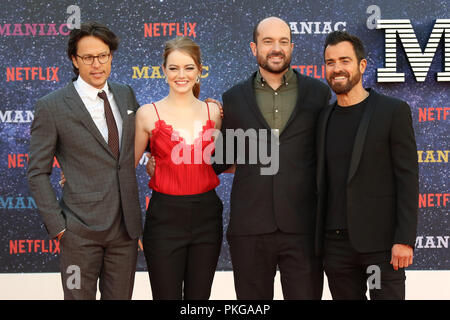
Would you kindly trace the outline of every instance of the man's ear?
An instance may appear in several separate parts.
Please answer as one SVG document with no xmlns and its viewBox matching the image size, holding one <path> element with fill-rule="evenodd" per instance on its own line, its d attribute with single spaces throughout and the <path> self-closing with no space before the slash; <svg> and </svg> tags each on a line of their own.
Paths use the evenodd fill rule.
<svg viewBox="0 0 450 320">
<path fill-rule="evenodd" d="M 367 61 L 366 59 L 363 59 L 360 61 L 359 68 L 362 75 L 365 71 L 367 66 Z"/>
<path fill-rule="evenodd" d="M 257 47 L 257 44 L 255 42 L 251 42 L 250 45 L 252 52 L 255 57 L 257 56 L 257 49 L 256 51 Z"/>
<path fill-rule="evenodd" d="M 72 62 L 74 66 L 78 69 L 79 69 L 78 60 L 77 62 L 77 57 L 72 55 Z"/>
</svg>

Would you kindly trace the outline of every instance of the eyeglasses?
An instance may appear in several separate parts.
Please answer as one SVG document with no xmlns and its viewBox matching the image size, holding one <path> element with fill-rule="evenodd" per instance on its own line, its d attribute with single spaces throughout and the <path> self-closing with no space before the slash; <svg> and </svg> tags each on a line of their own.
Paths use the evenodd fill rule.
<svg viewBox="0 0 450 320">
<path fill-rule="evenodd" d="M 81 56 L 77 55 L 77 57 L 81 58 L 84 64 L 88 65 L 92 65 L 94 63 L 94 59 L 97 58 L 99 63 L 102 64 L 106 64 L 109 60 L 111 55 L 110 53 L 108 54 L 103 54 L 95 56 L 89 56 L 91 55 L 85 56 Z"/>
</svg>

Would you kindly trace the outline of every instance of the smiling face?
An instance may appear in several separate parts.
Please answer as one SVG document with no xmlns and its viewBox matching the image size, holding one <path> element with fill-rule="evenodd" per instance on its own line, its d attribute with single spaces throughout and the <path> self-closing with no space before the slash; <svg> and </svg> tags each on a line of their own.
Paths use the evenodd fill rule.
<svg viewBox="0 0 450 320">
<path fill-rule="evenodd" d="M 75 66 L 79 70 L 79 74 L 85 82 L 98 89 L 102 89 L 111 73 L 112 58 L 112 54 L 107 63 L 101 64 L 96 57 L 92 65 L 86 65 L 80 57 L 95 56 L 111 53 L 109 46 L 99 38 L 92 36 L 85 36 L 78 41 L 77 46 L 77 56 L 72 56 L 72 61 Z"/>
<path fill-rule="evenodd" d="M 362 74 L 364 73 L 367 63 L 366 59 L 362 59 L 359 64 L 352 44 L 348 41 L 338 42 L 336 45 L 329 45 L 325 50 L 325 59 L 326 79 L 329 85 L 336 94 L 347 94 L 357 85 L 362 87 Z"/>
<path fill-rule="evenodd" d="M 173 50 L 167 57 L 165 66 L 163 66 L 163 70 L 166 76 L 167 81 L 172 92 L 174 92 L 183 94 L 188 93 L 192 93 L 193 88 L 196 83 L 198 78 L 200 75 L 201 66 L 197 66 L 194 60 L 189 54 L 184 52 L 180 50 Z"/>
<path fill-rule="evenodd" d="M 260 67 L 268 72 L 277 74 L 282 73 L 288 69 L 291 63 L 293 46 L 290 36 L 290 30 L 288 25 L 283 20 L 272 17 L 264 20 L 258 25 L 256 43 L 252 42 L 251 47 L 254 56 L 257 57 L 257 61 Z"/>
</svg>

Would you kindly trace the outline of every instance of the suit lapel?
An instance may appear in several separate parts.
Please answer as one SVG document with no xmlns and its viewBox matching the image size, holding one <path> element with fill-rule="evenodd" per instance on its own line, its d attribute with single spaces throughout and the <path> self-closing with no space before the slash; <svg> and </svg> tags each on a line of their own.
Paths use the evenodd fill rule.
<svg viewBox="0 0 450 320">
<path fill-rule="evenodd" d="M 67 93 L 64 99 L 66 103 L 72 111 L 86 128 L 95 138 L 109 154 L 114 157 L 107 143 L 101 134 L 88 111 L 85 106 L 74 86 L 72 82 L 67 86 Z"/>
<path fill-rule="evenodd" d="M 109 88 L 113 94 L 114 98 L 115 101 L 117 105 L 123 121 L 125 121 L 127 116 L 127 107 L 126 98 L 123 94 L 123 90 L 120 90 L 120 88 L 117 84 L 108 82 Z"/>
<path fill-rule="evenodd" d="M 336 105 L 336 102 L 326 108 L 319 124 L 317 139 L 318 150 L 317 151 L 317 186 L 320 191 L 323 181 L 325 165 L 325 159 L 326 139 L 326 135 L 328 122 L 333 109 Z"/>
<path fill-rule="evenodd" d="M 354 143 L 351 159 L 348 176 L 347 183 L 349 183 L 353 177 L 358 167 L 364 146 L 365 140 L 371 117 L 376 106 L 377 95 L 375 91 L 370 89 L 370 95 L 364 112 L 362 116 L 361 121 L 358 128 Z"/>
<path fill-rule="evenodd" d="M 254 79 L 256 72 L 243 84 L 242 89 L 243 94 L 246 100 L 248 105 L 258 121 L 267 129 L 269 130 L 271 129 L 269 125 L 262 114 L 260 109 L 256 102 L 255 95 L 254 86 L 253 88 Z"/>
</svg>

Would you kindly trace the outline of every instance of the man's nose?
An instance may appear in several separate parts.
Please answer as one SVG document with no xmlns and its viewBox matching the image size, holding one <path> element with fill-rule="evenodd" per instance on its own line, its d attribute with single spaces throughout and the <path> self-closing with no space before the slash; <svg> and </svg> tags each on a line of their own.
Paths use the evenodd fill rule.
<svg viewBox="0 0 450 320">
<path fill-rule="evenodd" d="M 337 73 L 341 71 L 342 69 L 342 64 L 340 62 L 336 62 L 334 66 L 334 72 Z"/>
<path fill-rule="evenodd" d="M 274 42 L 273 50 L 276 51 L 280 51 L 280 49 L 281 47 L 279 42 L 275 41 Z"/>
<path fill-rule="evenodd" d="M 101 65 L 99 61 L 99 57 L 94 57 L 94 59 L 92 65 L 97 68 Z"/>
</svg>

